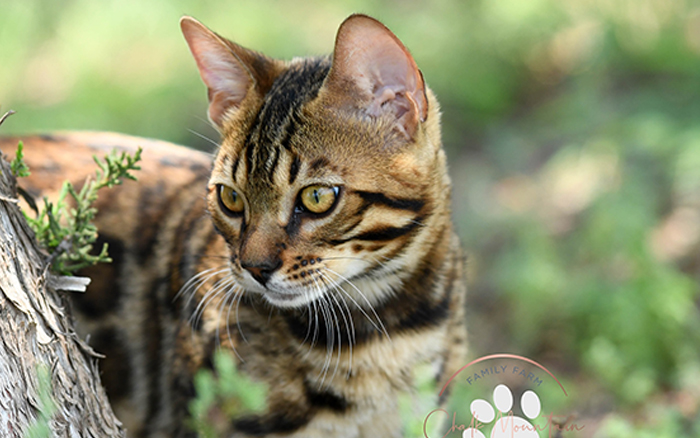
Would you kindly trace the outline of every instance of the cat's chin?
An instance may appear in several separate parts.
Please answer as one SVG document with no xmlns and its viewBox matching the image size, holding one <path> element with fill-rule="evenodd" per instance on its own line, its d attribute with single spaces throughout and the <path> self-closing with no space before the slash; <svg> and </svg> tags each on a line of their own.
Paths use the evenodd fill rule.
<svg viewBox="0 0 700 438">
<path fill-rule="evenodd" d="M 271 291 L 267 291 L 263 293 L 263 297 L 272 305 L 279 308 L 297 308 L 306 305 L 309 301 L 308 297 L 304 294 L 292 292 L 290 293 L 282 293 Z"/>
<path fill-rule="evenodd" d="M 318 293 L 312 293 L 308 291 L 290 290 L 281 292 L 269 289 L 261 293 L 262 295 L 268 303 L 276 307 L 290 309 L 303 307 L 307 305 L 318 298 Z"/>
</svg>

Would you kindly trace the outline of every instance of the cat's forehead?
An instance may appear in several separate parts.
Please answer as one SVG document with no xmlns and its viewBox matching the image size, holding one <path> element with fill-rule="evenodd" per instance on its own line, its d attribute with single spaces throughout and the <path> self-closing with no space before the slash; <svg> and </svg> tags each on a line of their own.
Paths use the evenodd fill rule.
<svg viewBox="0 0 700 438">
<path fill-rule="evenodd" d="M 255 179 L 266 179 L 272 181 L 275 173 L 279 171 L 278 165 L 285 161 L 288 166 L 291 180 L 298 169 L 299 162 L 308 156 L 307 143 L 298 141 L 294 144 L 294 139 L 300 136 L 305 128 L 305 117 L 302 112 L 303 106 L 316 97 L 330 68 L 330 60 L 326 57 L 319 58 L 299 58 L 290 62 L 285 70 L 279 75 L 263 98 L 261 103 L 252 116 L 242 122 L 237 129 L 232 130 L 224 140 L 218 158 L 234 162 L 235 168 L 245 170 L 245 174 Z"/>
<path fill-rule="evenodd" d="M 331 67 L 330 59 L 326 56 L 316 58 L 297 58 L 289 62 L 286 69 L 277 77 L 270 88 L 265 94 L 262 105 L 250 129 L 251 133 L 257 133 L 270 139 L 274 139 L 275 135 L 294 122 L 293 118 L 303 105 L 316 97 Z"/>
</svg>

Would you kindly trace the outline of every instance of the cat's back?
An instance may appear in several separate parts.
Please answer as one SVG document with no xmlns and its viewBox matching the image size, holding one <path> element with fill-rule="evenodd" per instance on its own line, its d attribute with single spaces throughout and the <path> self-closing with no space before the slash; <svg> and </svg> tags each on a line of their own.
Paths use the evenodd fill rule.
<svg viewBox="0 0 700 438">
<path fill-rule="evenodd" d="M 87 177 L 93 176 L 98 168 L 93 157 L 101 159 L 113 150 L 133 155 L 140 146 L 143 150 L 139 164 L 141 169 L 134 173 L 138 181 L 126 180 L 121 186 L 100 191 L 96 206 L 99 211 L 96 221 L 99 230 L 114 239 L 127 239 L 131 237 L 139 223 L 155 220 L 167 210 L 186 186 L 196 185 L 203 195 L 212 160 L 208 154 L 162 141 L 108 132 L 68 131 L 48 134 L 6 137 L 0 137 L 0 149 L 7 159 L 14 158 L 19 142 L 23 143 L 24 160 L 29 167 L 31 174 L 20 180 L 20 186 L 33 197 L 40 208 L 43 196 L 55 202 L 64 181 L 69 181 L 77 187 L 81 187 Z"/>
<path fill-rule="evenodd" d="M 23 143 L 24 160 L 30 168 L 31 175 L 22 179 L 21 184 L 31 195 L 50 195 L 58 192 L 64 181 L 69 181 L 78 186 L 98 169 L 92 157 L 102 158 L 113 150 L 134 154 L 140 146 L 143 150 L 140 164 L 141 170 L 136 173 L 139 188 L 159 186 L 163 189 L 168 190 L 164 183 L 172 185 L 186 184 L 189 180 L 208 176 L 212 159 L 208 154 L 171 143 L 163 141 L 108 132 L 84 131 L 66 131 L 47 134 L 7 136 L 0 136 L 0 149 L 7 159 L 14 158 L 19 142 Z M 138 185 L 127 182 L 122 190 L 130 192 Z"/>
</svg>

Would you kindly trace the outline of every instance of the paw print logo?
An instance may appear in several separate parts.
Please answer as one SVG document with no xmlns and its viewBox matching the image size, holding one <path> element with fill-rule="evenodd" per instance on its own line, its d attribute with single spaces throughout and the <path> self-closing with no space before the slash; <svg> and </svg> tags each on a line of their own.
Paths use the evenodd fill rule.
<svg viewBox="0 0 700 438">
<path fill-rule="evenodd" d="M 501 384 L 495 387 L 493 394 L 493 402 L 498 411 L 498 415 L 490 403 L 482 399 L 476 399 L 471 403 L 470 408 L 473 418 L 472 426 L 463 431 L 463 438 L 487 438 L 479 429 L 482 425 L 496 421 L 492 426 L 490 438 L 539 438 L 536 427 L 529 421 L 521 417 L 512 415 L 513 399 L 513 394 L 508 386 Z M 523 414 L 531 420 L 537 418 L 542 410 L 540 400 L 535 392 L 528 390 L 522 394 L 520 401 L 520 407 Z"/>
</svg>

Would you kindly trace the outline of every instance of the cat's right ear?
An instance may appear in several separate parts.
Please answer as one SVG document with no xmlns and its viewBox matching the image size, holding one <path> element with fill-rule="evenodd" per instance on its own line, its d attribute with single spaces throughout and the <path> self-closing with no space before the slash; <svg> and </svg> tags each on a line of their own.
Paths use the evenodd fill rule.
<svg viewBox="0 0 700 438">
<path fill-rule="evenodd" d="M 208 113 L 210 119 L 219 129 L 223 128 L 226 120 L 239 108 L 246 97 L 253 93 L 258 93 L 262 96 L 270 86 L 281 69 L 280 63 L 255 52 L 242 47 L 217 35 L 192 17 L 185 16 L 180 21 L 181 29 L 197 65 L 201 77 L 208 89 L 209 106 Z"/>
</svg>

